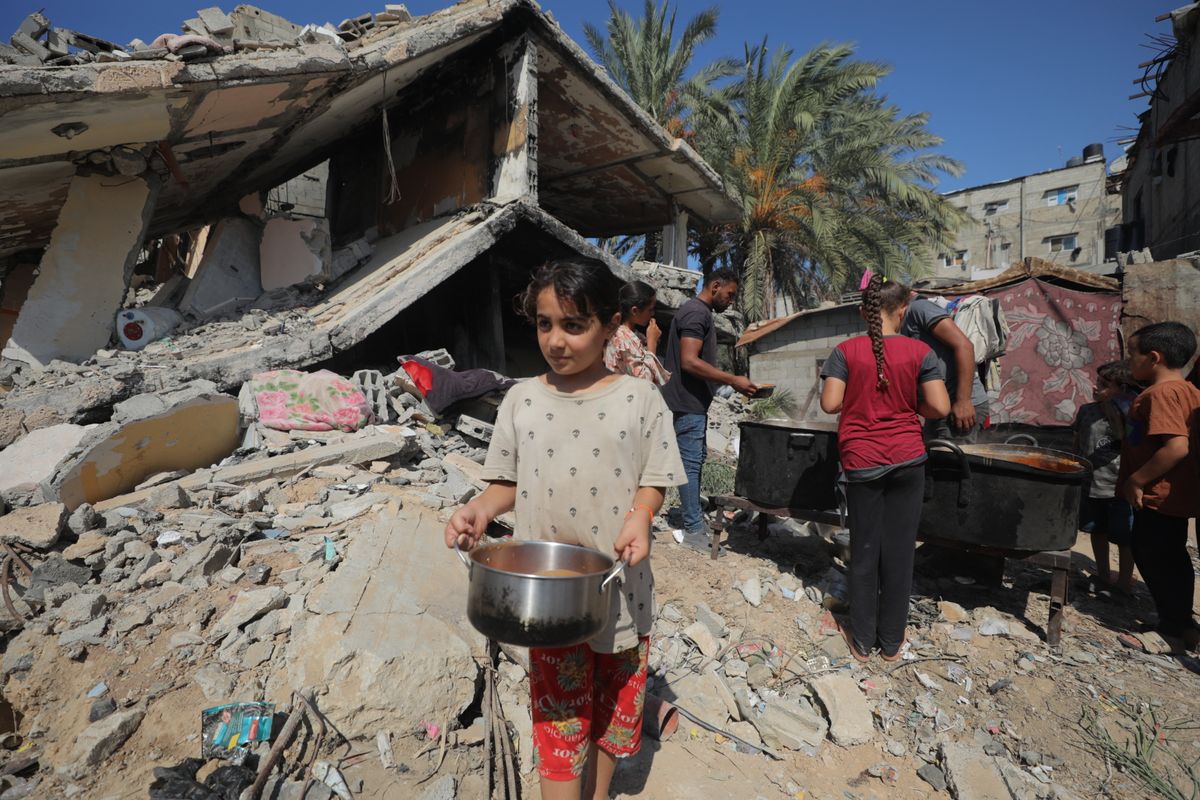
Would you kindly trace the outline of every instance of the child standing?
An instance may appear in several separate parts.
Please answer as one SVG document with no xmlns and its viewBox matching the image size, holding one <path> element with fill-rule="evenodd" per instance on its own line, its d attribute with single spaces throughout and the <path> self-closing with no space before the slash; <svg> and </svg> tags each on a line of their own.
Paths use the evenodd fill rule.
<svg viewBox="0 0 1200 800">
<path fill-rule="evenodd" d="M 670 374 L 663 366 L 655 354 L 662 331 L 655 322 L 656 294 L 655 288 L 642 281 L 631 281 L 620 288 L 618 299 L 622 321 L 606 345 L 604 359 L 606 367 L 612 372 L 649 380 L 659 386 L 665 385 L 670 379 Z M 646 334 L 639 333 L 638 328 L 645 328 Z"/>
<path fill-rule="evenodd" d="M 1125 362 L 1110 362 L 1098 367 L 1094 402 L 1080 406 L 1075 423 L 1076 451 L 1089 460 L 1093 468 L 1088 494 L 1082 500 L 1079 527 L 1090 535 L 1097 571 L 1094 579 L 1098 590 L 1112 589 L 1125 595 L 1132 594 L 1134 564 L 1131 543 L 1133 511 L 1126 500 L 1116 495 L 1116 484 L 1120 461 L 1121 443 L 1124 437 L 1131 405 L 1136 396 L 1136 386 L 1129 367 Z M 1110 572 L 1109 543 L 1118 546 L 1118 573 Z"/>
<path fill-rule="evenodd" d="M 515 508 L 518 539 L 542 539 L 588 547 L 629 560 L 619 592 L 613 591 L 608 628 L 581 646 L 549 649 L 530 648 L 530 676 L 535 750 L 543 798 L 606 798 L 617 759 L 637 753 L 640 743 L 650 629 L 655 615 L 652 576 L 649 561 L 651 521 L 662 505 L 665 488 L 686 481 L 672 428 L 671 416 L 657 387 L 651 382 L 608 372 L 603 361 L 605 343 L 619 324 L 617 298 L 620 284 L 602 263 L 588 259 L 554 261 L 539 269 L 518 302 L 519 310 L 536 324 L 539 347 L 551 370 L 511 389 L 500 407 L 483 474 L 490 486 L 479 496 L 455 512 L 445 530 L 446 545 L 474 546 L 493 518 Z"/>
<path fill-rule="evenodd" d="M 868 335 L 855 337 L 837 346 L 823 366 L 822 411 L 839 413 L 838 444 L 847 484 L 851 552 L 850 573 L 850 628 L 843 629 L 853 657 L 864 662 L 876 646 L 888 662 L 900 658 L 905 635 L 912 579 L 915 543 L 923 499 L 925 448 L 920 417 L 940 420 L 950 414 L 951 402 L 936 356 L 928 345 L 899 333 L 912 293 L 908 287 L 868 272 L 860 312 L 868 326 Z"/>
<path fill-rule="evenodd" d="M 1196 335 L 1180 322 L 1161 322 L 1141 328 L 1129 339 L 1130 365 L 1134 379 L 1150 386 L 1135 398 L 1131 408 L 1129 429 L 1123 442 L 1117 490 L 1134 508 L 1132 546 L 1135 563 L 1155 602 L 1160 635 L 1182 641 L 1189 649 L 1200 642 L 1200 632 L 1192 619 L 1194 573 L 1186 545 L 1189 517 L 1195 516 L 1200 495 L 1200 480 L 1190 442 L 1196 413 L 1200 406 L 1200 391 L 1185 380 L 1182 372 L 1196 351 Z"/>
</svg>

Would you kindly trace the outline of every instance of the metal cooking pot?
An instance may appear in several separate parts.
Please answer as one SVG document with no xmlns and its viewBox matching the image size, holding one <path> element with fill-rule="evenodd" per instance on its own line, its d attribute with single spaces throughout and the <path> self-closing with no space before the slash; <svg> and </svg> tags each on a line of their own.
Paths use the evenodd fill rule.
<svg viewBox="0 0 1200 800">
<path fill-rule="evenodd" d="M 1012 444 L 957 444 L 943 439 L 928 442 L 929 459 L 926 465 L 925 496 L 918 536 L 1013 551 L 1037 551 L 1070 549 L 1077 537 L 1080 499 L 1091 478 L 1091 466 L 1087 461 L 1072 454 L 1046 448 Z"/>
<path fill-rule="evenodd" d="M 625 563 L 588 548 L 548 541 L 506 541 L 476 547 L 465 554 L 456 544 L 455 550 L 469 572 L 467 611 L 470 622 L 484 636 L 497 641 L 523 647 L 563 647 L 582 643 L 600 633 L 607 625 L 614 600 L 609 584 L 625 568 Z M 574 574 L 545 574 L 560 571 Z"/>
</svg>

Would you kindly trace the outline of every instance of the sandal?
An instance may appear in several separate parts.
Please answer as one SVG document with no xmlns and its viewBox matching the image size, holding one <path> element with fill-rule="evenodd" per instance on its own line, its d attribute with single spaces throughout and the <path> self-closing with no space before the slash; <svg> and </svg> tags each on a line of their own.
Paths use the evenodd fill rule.
<svg viewBox="0 0 1200 800">
<path fill-rule="evenodd" d="M 894 653 L 890 655 L 881 652 L 881 656 L 882 660 L 889 663 L 893 663 L 902 660 L 904 654 L 908 643 L 907 641 L 907 637 L 904 637 L 900 645 Z"/>
<path fill-rule="evenodd" d="M 856 646 L 852 633 L 848 625 L 839 625 L 839 628 L 853 658 L 860 663 L 866 663 L 870 660 L 870 655 L 864 655 Z"/>
<path fill-rule="evenodd" d="M 1139 634 L 1128 632 L 1119 634 L 1117 638 L 1120 644 L 1131 649 L 1150 655 L 1170 655 L 1182 652 L 1182 642 L 1174 637 L 1166 637 L 1155 631 L 1147 631 Z"/>
</svg>

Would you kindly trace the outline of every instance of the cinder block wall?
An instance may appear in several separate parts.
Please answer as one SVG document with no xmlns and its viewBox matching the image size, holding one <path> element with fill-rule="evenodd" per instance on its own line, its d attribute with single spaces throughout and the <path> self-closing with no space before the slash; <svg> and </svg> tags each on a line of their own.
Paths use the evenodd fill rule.
<svg viewBox="0 0 1200 800">
<path fill-rule="evenodd" d="M 772 383 L 791 392 L 797 404 L 795 419 L 834 419 L 821 412 L 819 404 L 820 383 L 818 361 L 823 361 L 835 346 L 846 339 L 865 332 L 865 326 L 859 315 L 857 305 L 821 311 L 802 317 L 756 341 L 750 345 L 750 379 L 757 383 Z"/>
</svg>

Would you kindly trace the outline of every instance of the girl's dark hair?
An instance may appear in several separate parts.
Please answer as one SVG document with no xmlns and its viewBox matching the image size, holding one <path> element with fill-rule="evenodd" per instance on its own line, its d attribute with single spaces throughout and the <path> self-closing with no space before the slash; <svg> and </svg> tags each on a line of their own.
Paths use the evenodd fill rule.
<svg viewBox="0 0 1200 800">
<path fill-rule="evenodd" d="M 656 300 L 656 288 L 642 281 L 635 280 L 624 284 L 621 288 L 618 295 L 619 308 L 623 319 L 627 319 L 635 308 L 643 308 Z"/>
<path fill-rule="evenodd" d="M 560 302 L 570 302 L 578 314 L 597 317 L 603 323 L 608 323 L 619 310 L 618 295 L 621 290 L 621 282 L 602 261 L 592 258 L 577 256 L 551 261 L 537 268 L 525 290 L 515 298 L 514 304 L 516 311 L 530 321 L 537 321 L 537 298 L 543 289 L 552 288 Z"/>
<path fill-rule="evenodd" d="M 873 273 L 862 296 L 862 306 L 864 310 L 877 369 L 877 391 L 884 391 L 890 383 L 884 373 L 884 344 L 882 330 L 882 311 L 892 312 L 906 304 L 911 294 L 910 287 L 895 281 L 885 283 L 882 275 Z"/>
<path fill-rule="evenodd" d="M 1109 382 L 1128 390 L 1140 391 L 1140 386 L 1133 376 L 1128 361 L 1114 361 L 1103 364 L 1096 369 L 1098 378 Z"/>
</svg>

